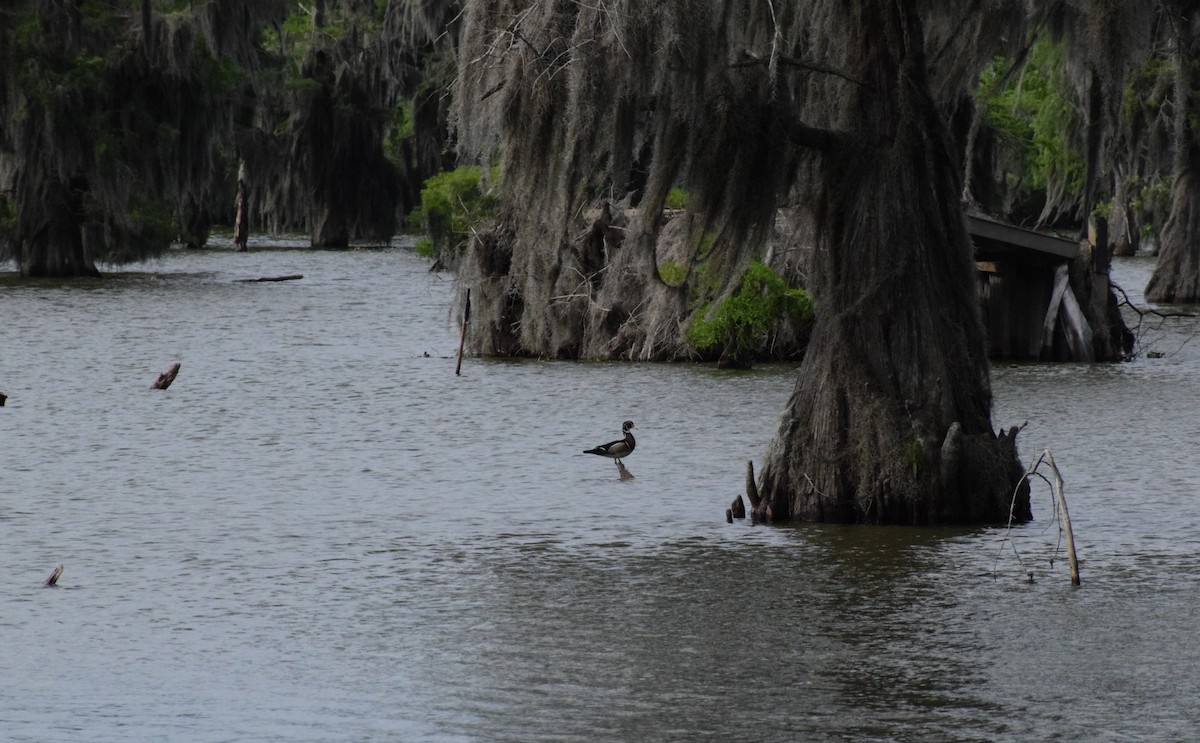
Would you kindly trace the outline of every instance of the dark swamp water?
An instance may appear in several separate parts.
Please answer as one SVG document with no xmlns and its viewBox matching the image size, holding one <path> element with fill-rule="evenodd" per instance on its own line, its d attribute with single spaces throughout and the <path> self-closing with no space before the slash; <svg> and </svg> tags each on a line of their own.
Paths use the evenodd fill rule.
<svg viewBox="0 0 1200 743">
<path fill-rule="evenodd" d="M 323 253 L 283 245 L 241 254 L 219 249 L 173 253 L 99 282 L 0 282 L 0 389 L 11 397 L 0 418 L 0 734 L 3 740 L 400 741 L 1188 740 L 1200 729 L 1198 422 L 1200 347 L 1188 344 L 1200 321 L 1146 319 L 1142 344 L 1165 355 L 1118 365 L 1000 365 L 994 370 L 997 426 L 1029 422 L 1019 441 L 1027 463 L 1048 446 L 1062 470 L 1082 564 L 1083 587 L 1070 587 L 1046 488 L 1035 493 L 1035 522 L 1010 533 L 995 529 L 766 528 L 724 523 L 723 510 L 741 488 L 745 461 L 761 459 L 796 373 L 783 365 L 734 374 L 698 366 L 467 360 L 461 378 L 453 373 L 458 336 L 450 306 L 452 276 L 428 274 L 426 262 L 402 248 Z M 636 420 L 639 446 L 626 463 L 637 478 L 621 482 L 612 463 L 580 451 L 616 437 L 623 419 Z M 1139 291 L 1152 266 L 1144 258 L 1118 264 L 1116 280 Z M 178 380 L 164 393 L 148 386 L 173 361 L 183 362 Z M 235 283 L 235 279 L 303 273 L 294 283 Z M 40 585 L 57 563 L 66 566 L 57 589 Z"/>
</svg>

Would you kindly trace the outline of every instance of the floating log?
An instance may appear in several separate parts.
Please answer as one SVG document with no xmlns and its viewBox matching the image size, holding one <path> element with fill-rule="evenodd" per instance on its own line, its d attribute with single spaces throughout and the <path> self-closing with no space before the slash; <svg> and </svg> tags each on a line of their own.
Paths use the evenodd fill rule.
<svg viewBox="0 0 1200 743">
<path fill-rule="evenodd" d="M 53 571 L 47 579 L 45 580 L 43 585 L 47 587 L 55 587 L 62 573 L 65 566 L 59 564 Z"/>
<path fill-rule="evenodd" d="M 181 367 L 181 363 L 176 362 L 167 370 L 160 374 L 152 386 L 152 389 L 166 390 L 175 379 Z"/>
<path fill-rule="evenodd" d="M 269 277 L 262 277 L 251 279 L 242 279 L 236 280 L 236 283 L 276 282 L 299 280 L 305 277 L 302 275 L 297 274 L 295 275 L 288 275 Z"/>
</svg>

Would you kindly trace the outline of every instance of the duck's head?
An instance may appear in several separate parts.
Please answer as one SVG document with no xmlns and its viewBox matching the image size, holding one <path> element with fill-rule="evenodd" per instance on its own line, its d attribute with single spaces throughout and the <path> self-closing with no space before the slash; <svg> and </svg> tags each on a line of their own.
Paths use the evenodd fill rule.
<svg viewBox="0 0 1200 743">
<path fill-rule="evenodd" d="M 633 422 L 628 420 L 623 423 L 622 428 L 622 433 L 628 433 L 632 429 L 636 428 Z"/>
</svg>

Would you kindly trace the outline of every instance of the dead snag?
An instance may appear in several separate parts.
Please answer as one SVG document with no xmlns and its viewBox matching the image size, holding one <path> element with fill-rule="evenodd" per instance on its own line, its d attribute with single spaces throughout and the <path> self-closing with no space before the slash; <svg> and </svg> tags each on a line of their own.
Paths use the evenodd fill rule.
<svg viewBox="0 0 1200 743">
<path fill-rule="evenodd" d="M 164 390 L 168 388 L 175 379 L 180 369 L 181 365 L 178 361 L 167 370 L 159 375 L 151 388 Z"/>
<path fill-rule="evenodd" d="M 60 564 L 53 571 L 46 579 L 43 585 L 46 587 L 52 587 L 56 586 L 58 580 L 63 572 L 64 566 Z"/>
<path fill-rule="evenodd" d="M 730 507 L 726 512 L 733 518 L 744 519 L 746 515 L 746 510 L 744 501 L 741 495 L 738 495 L 732 502 Z"/>
<path fill-rule="evenodd" d="M 239 165 L 236 197 L 234 242 L 236 251 L 243 252 L 247 251 L 248 235 L 248 216 L 245 179 L 246 175 L 246 166 L 243 160 Z"/>
<path fill-rule="evenodd" d="M 470 288 L 467 288 L 460 341 L 460 346 L 458 350 L 458 357 L 455 374 L 461 376 L 461 367 L 465 342 L 465 338 L 470 317 L 471 306 L 470 295 Z"/>
</svg>

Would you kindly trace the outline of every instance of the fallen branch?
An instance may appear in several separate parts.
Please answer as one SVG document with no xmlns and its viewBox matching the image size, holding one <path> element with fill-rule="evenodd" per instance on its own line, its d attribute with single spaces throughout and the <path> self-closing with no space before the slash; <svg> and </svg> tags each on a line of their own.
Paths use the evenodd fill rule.
<svg viewBox="0 0 1200 743">
<path fill-rule="evenodd" d="M 181 363 L 176 362 L 167 370 L 160 374 L 150 389 L 160 389 L 165 391 L 175 379 L 181 367 Z"/>
</svg>

